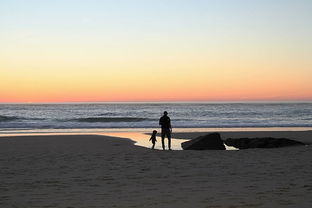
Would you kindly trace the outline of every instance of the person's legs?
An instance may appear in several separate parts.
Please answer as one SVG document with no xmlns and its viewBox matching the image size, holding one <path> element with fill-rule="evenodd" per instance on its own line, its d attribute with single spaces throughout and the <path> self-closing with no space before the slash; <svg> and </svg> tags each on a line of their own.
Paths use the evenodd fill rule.
<svg viewBox="0 0 312 208">
<path fill-rule="evenodd" d="M 165 149 L 165 145 L 164 141 L 165 137 L 165 132 L 162 128 L 161 136 L 162 140 L 162 147 L 164 151 Z"/>
<path fill-rule="evenodd" d="M 165 150 L 165 146 L 164 139 L 166 138 L 162 137 L 162 146 L 163 150 Z"/>
<path fill-rule="evenodd" d="M 170 151 L 171 149 L 171 138 L 168 138 L 168 147 Z"/>
<path fill-rule="evenodd" d="M 154 149 L 155 145 L 155 143 L 153 143 L 152 149 Z"/>
<path fill-rule="evenodd" d="M 171 133 L 169 129 L 167 133 L 168 143 L 168 147 L 170 151 L 171 149 Z"/>
</svg>

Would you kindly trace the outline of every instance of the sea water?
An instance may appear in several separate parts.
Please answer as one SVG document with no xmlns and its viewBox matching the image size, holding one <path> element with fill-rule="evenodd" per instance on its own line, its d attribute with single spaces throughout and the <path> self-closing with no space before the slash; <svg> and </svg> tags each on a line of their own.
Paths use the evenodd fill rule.
<svg viewBox="0 0 312 208">
<path fill-rule="evenodd" d="M 0 104 L 0 131 L 19 130 L 33 130 L 37 129 L 47 131 L 51 130 L 64 129 L 70 131 L 74 129 L 88 129 L 92 130 L 101 129 L 148 129 L 159 128 L 159 119 L 162 115 L 163 111 L 167 111 L 172 123 L 172 128 L 253 128 L 296 127 L 304 127 L 308 129 L 312 126 L 312 102 L 278 103 L 272 103 L 106 103 L 56 104 Z"/>
<path fill-rule="evenodd" d="M 66 104 L 62 103 L 56 104 L 0 104 L 0 136 L 46 135 L 71 134 L 87 134 L 102 135 L 126 138 L 131 138 L 137 145 L 150 148 L 149 135 L 153 129 L 159 129 L 159 118 L 163 115 L 163 111 L 168 111 L 170 117 L 172 122 L 173 132 L 206 132 L 241 131 L 286 130 L 312 130 L 312 103 L 306 102 L 296 103 L 96 103 Z M 180 138 L 178 139 L 172 138 L 172 149 L 177 150 L 181 150 L 181 144 L 189 138 Z M 156 145 L 156 149 L 162 149 L 160 140 Z M 226 147 L 227 150 L 232 150 L 236 148 Z"/>
</svg>

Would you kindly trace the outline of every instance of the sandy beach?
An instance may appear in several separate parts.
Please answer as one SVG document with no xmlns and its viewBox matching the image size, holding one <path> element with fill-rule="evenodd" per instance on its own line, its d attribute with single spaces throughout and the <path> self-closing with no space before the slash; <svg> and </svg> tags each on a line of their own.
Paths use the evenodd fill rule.
<svg viewBox="0 0 312 208">
<path fill-rule="evenodd" d="M 92 135 L 60 135 L 56 136 L 34 136 L 0 137 L 0 208 L 57 207 L 67 208 L 88 207 L 221 207 L 233 208 L 238 207 L 294 207 L 307 208 L 312 206 L 312 145 L 306 146 L 271 149 L 253 149 L 234 151 L 153 151 L 147 148 L 133 145 L 133 141 L 125 139 Z M 221 132 L 222 137 L 257 136 L 269 135 L 276 137 L 282 137 L 297 138 L 308 143 L 312 141 L 312 131 L 296 132 Z M 193 138 L 204 133 L 175 133 L 176 138 Z"/>
</svg>

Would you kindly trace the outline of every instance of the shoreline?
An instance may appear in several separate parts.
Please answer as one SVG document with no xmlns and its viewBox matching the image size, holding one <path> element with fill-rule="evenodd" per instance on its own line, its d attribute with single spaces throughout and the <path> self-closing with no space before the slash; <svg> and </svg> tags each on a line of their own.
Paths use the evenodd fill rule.
<svg viewBox="0 0 312 208">
<path fill-rule="evenodd" d="M 204 128 L 200 129 L 196 128 L 178 128 L 173 130 L 171 143 L 173 150 L 182 150 L 181 143 L 213 132 L 219 132 L 223 141 L 229 138 L 243 138 L 250 137 L 248 138 L 265 137 L 286 138 L 296 140 L 304 143 L 308 145 L 312 144 L 312 131 L 305 128 L 299 128 L 302 130 L 298 132 L 298 128 L 256 128 L 232 129 L 234 128 L 210 129 Z M 13 137 L 50 136 L 93 136 L 91 135 L 106 136 L 125 139 L 130 139 L 136 147 L 137 146 L 143 147 L 149 149 L 151 145 L 149 141 L 151 130 L 142 128 L 140 129 L 66 129 L 41 129 L 25 131 L 16 130 L 7 132 L 0 131 L 0 138 L 7 137 L 15 138 Z M 157 135 L 158 138 L 156 144 L 155 149 L 162 150 L 161 146 L 160 131 Z M 225 145 L 227 150 L 237 150 L 236 148 Z M 220 130 L 222 131 L 215 131 Z"/>
<path fill-rule="evenodd" d="M 12 134 L 18 134 L 41 133 L 87 133 L 120 132 L 149 132 L 155 129 L 159 129 L 158 125 L 157 127 L 153 128 L 92 128 L 62 129 L 63 128 L 57 129 L 17 129 L 19 128 L 14 129 L 12 128 L 0 129 L 0 136 Z M 177 128 L 173 127 L 173 132 L 179 133 L 184 132 L 224 132 L 251 131 L 312 131 L 312 127 L 246 127 L 216 128 Z"/>
<path fill-rule="evenodd" d="M 281 130 L 280 128 L 270 129 L 272 128 L 250 129 L 221 129 L 221 131 L 214 131 L 218 129 L 196 129 L 182 128 L 178 129 L 174 129 L 174 132 L 172 134 L 172 150 L 182 150 L 181 143 L 195 138 L 201 136 L 214 132 L 219 132 L 223 141 L 229 138 L 256 138 L 263 137 L 286 138 L 296 140 L 304 143 L 308 145 L 312 144 L 312 130 L 303 130 L 299 131 L 296 129 L 289 129 L 289 128 Z M 121 138 L 124 139 L 128 139 L 132 141 L 134 145 L 146 148 L 150 148 L 151 144 L 149 141 L 151 130 L 143 129 L 131 129 L 131 131 L 128 129 L 115 129 L 115 131 L 99 129 L 95 131 L 92 129 L 75 129 L 70 131 L 64 130 L 60 130 L 54 131 L 54 129 L 49 131 L 45 129 L 41 129 L 39 130 L 32 130 L 27 132 L 15 131 L 6 132 L 6 133 L 0 131 L 0 139 L 6 137 L 14 138 L 15 137 L 29 137 L 33 136 L 37 137 L 52 136 L 103 136 L 113 137 L 117 139 Z M 157 140 L 155 148 L 159 150 L 161 149 L 161 144 L 160 131 L 157 135 Z M 236 150 L 236 148 L 226 146 L 226 150 Z"/>
</svg>

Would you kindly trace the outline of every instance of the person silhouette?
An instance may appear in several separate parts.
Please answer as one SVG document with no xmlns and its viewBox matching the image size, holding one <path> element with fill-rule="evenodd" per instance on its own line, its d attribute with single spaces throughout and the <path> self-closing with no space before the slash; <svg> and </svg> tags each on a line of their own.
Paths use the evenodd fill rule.
<svg viewBox="0 0 312 208">
<path fill-rule="evenodd" d="M 161 130 L 162 146 L 163 150 L 165 150 L 165 145 L 164 140 L 167 135 L 168 141 L 168 149 L 171 150 L 171 132 L 172 134 L 171 122 L 170 117 L 167 116 L 168 114 L 167 110 L 166 112 L 165 110 L 163 115 L 159 120 L 159 125 L 161 126 Z"/>
<path fill-rule="evenodd" d="M 154 149 L 155 147 L 155 143 L 157 142 L 156 137 L 157 132 L 155 129 L 152 133 L 152 135 L 150 139 L 148 140 L 152 142 L 152 144 L 153 144 L 151 149 Z"/>
</svg>

